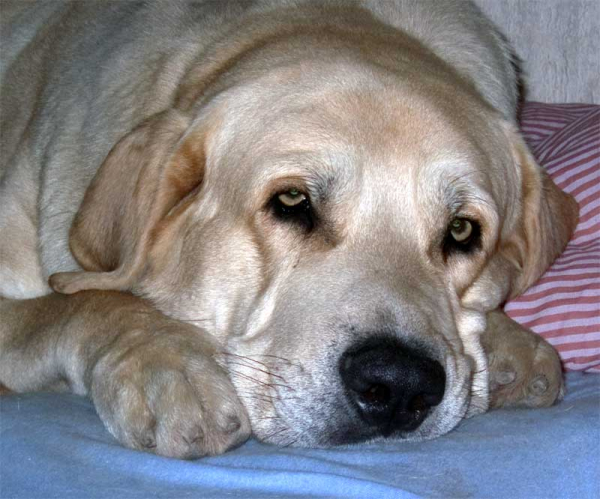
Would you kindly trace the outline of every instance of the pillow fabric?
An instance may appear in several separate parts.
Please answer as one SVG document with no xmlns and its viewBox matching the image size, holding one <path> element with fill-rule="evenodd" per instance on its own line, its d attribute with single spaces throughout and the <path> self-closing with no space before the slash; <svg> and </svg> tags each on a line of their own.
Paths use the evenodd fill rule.
<svg viewBox="0 0 600 499">
<path fill-rule="evenodd" d="M 521 128 L 532 151 L 539 163 L 543 165 L 560 188 L 574 196 L 580 206 L 580 219 L 574 235 L 565 251 L 539 281 L 524 294 L 506 305 L 505 310 L 510 317 L 547 339 L 558 351 L 567 370 L 581 370 L 600 373 L 600 106 L 579 104 L 544 104 L 532 102 L 524 105 L 521 115 Z"/>
</svg>

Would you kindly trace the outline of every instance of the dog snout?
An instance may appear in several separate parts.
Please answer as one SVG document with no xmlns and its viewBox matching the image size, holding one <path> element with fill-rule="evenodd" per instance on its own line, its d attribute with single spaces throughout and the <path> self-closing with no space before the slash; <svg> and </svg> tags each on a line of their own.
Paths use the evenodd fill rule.
<svg viewBox="0 0 600 499">
<path fill-rule="evenodd" d="M 340 372 L 347 398 L 359 415 L 362 421 L 383 436 L 388 436 L 396 432 L 406 432 L 415 430 L 425 419 L 431 408 L 439 404 L 444 397 L 446 374 L 439 362 L 429 357 L 420 350 L 404 345 L 396 339 L 376 339 L 348 349 L 343 355 L 340 362 Z"/>
</svg>

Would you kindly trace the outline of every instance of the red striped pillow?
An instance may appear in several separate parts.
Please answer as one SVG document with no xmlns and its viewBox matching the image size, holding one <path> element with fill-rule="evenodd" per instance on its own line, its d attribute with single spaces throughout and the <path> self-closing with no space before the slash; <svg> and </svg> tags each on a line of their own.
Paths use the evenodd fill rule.
<svg viewBox="0 0 600 499">
<path fill-rule="evenodd" d="M 559 187 L 575 196 L 580 206 L 580 219 L 574 236 L 566 250 L 540 280 L 522 296 L 506 305 L 505 310 L 512 318 L 546 338 L 559 352 L 566 369 L 600 372 L 600 106 L 577 104 L 554 104 L 528 103 L 523 107 L 521 125 L 523 133 L 539 163 L 545 167 Z"/>
</svg>

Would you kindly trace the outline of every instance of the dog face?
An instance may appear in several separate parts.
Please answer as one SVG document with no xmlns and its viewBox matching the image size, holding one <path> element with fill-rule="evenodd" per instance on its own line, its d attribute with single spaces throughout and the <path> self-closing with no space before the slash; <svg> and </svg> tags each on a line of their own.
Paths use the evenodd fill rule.
<svg viewBox="0 0 600 499">
<path fill-rule="evenodd" d="M 449 431 L 465 416 L 487 409 L 486 362 L 478 337 L 485 327 L 485 313 L 533 282 L 567 242 L 573 216 L 558 207 L 570 202 L 539 170 L 514 130 L 467 85 L 448 74 L 403 82 L 385 70 L 353 64 L 351 71 L 336 67 L 337 78 L 327 78 L 333 68 L 316 64 L 290 77 L 288 68 L 224 90 L 191 112 L 169 111 L 148 121 L 116 145 L 88 191 L 72 230 L 71 247 L 87 273 L 71 276 L 62 291 L 104 287 L 134 289 L 171 317 L 192 322 L 222 341 L 222 361 L 248 411 L 257 438 L 282 445 L 324 446 L 382 438 L 428 439 Z M 115 196 L 124 201 L 115 209 Z M 122 163 L 130 165 L 124 177 Z"/>
</svg>

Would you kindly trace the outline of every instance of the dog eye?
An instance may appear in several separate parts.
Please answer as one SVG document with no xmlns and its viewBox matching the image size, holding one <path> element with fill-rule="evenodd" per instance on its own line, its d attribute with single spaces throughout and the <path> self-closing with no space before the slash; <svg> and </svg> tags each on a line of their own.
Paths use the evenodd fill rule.
<svg viewBox="0 0 600 499">
<path fill-rule="evenodd" d="M 280 192 L 273 197 L 270 203 L 273 212 L 276 218 L 282 221 L 299 225 L 308 231 L 312 230 L 314 226 L 315 220 L 311 205 L 310 200 L 307 194 L 296 188 L 292 188 L 284 192 Z"/>
<path fill-rule="evenodd" d="M 477 249 L 480 245 L 480 226 L 476 221 L 464 218 L 458 217 L 451 221 L 447 229 L 443 244 L 443 252 L 446 257 L 454 253 L 470 253 Z"/>
<path fill-rule="evenodd" d="M 473 227 L 472 223 L 468 220 L 459 218 L 455 218 L 451 223 L 450 228 L 450 233 L 453 239 L 457 242 L 463 244 L 467 244 L 471 238 L 473 234 Z"/>
<path fill-rule="evenodd" d="M 292 189 L 284 193 L 278 195 L 278 199 L 280 203 L 289 208 L 294 207 L 302 203 L 307 199 L 305 194 L 296 189 Z"/>
</svg>

